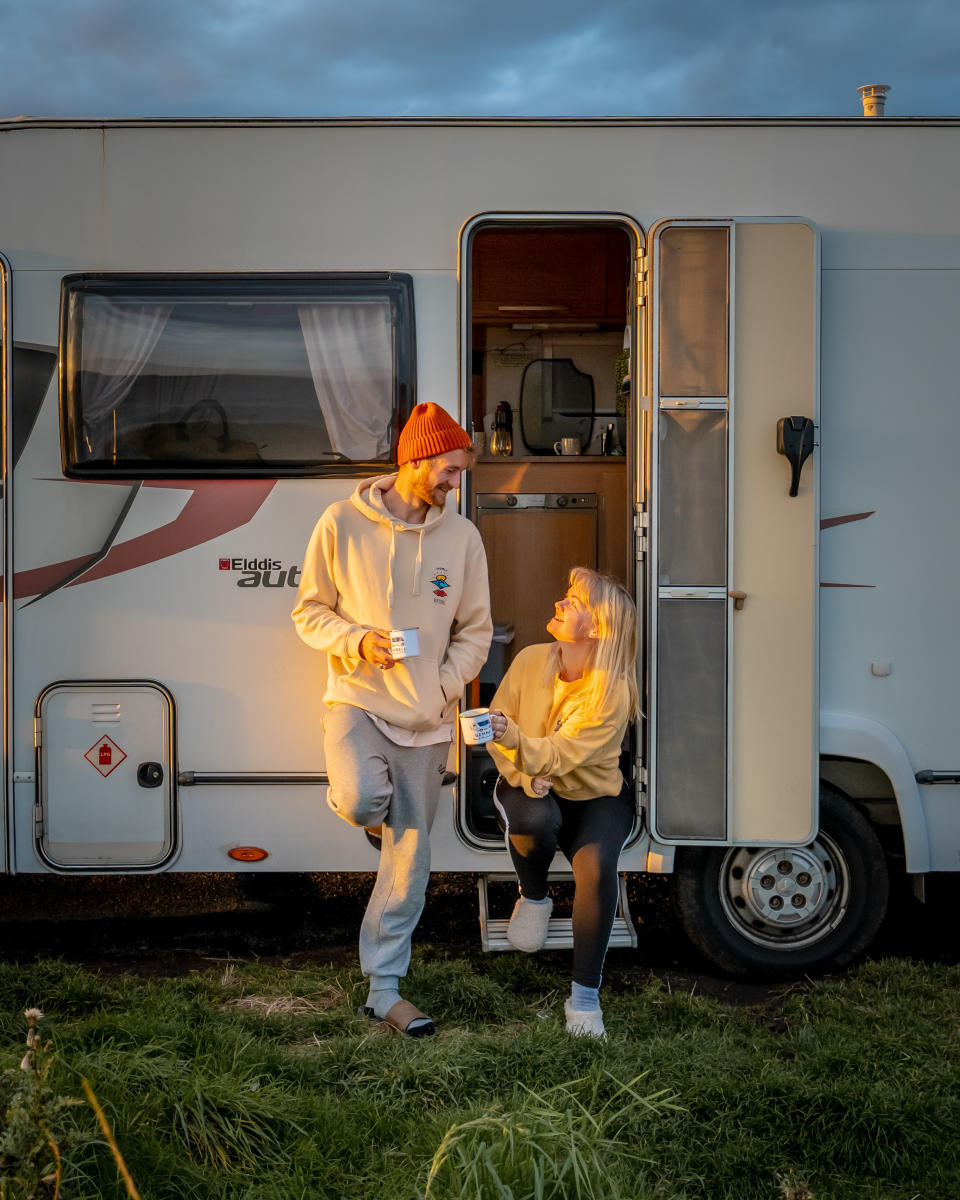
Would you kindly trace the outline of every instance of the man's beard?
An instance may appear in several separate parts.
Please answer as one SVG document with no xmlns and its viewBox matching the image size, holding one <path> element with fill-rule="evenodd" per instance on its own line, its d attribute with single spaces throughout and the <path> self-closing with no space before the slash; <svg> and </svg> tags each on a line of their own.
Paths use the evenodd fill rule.
<svg viewBox="0 0 960 1200">
<path fill-rule="evenodd" d="M 416 495 L 422 500 L 432 507 L 444 507 L 447 495 L 450 489 L 439 487 L 435 488 L 431 491 L 426 485 L 416 485 L 414 490 Z"/>
</svg>

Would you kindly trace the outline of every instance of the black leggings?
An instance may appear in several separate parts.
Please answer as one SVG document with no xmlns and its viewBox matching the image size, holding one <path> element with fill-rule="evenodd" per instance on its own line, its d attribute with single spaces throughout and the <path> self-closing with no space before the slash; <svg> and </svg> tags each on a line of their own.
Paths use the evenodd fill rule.
<svg viewBox="0 0 960 1200">
<path fill-rule="evenodd" d="M 534 901 L 547 897 L 548 872 L 558 847 L 571 864 L 575 881 L 573 913 L 573 980 L 583 986 L 600 987 L 603 964 L 617 905 L 619 855 L 634 825 L 634 809 L 627 784 L 617 796 L 603 796 L 583 801 L 569 801 L 551 791 L 544 797 L 531 798 L 499 776 L 493 796 L 524 897 Z"/>
</svg>

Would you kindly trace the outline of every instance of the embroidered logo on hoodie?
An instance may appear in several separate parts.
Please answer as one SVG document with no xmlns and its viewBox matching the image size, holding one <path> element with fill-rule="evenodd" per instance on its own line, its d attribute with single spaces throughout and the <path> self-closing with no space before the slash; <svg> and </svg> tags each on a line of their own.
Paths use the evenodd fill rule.
<svg viewBox="0 0 960 1200">
<path fill-rule="evenodd" d="M 447 596 L 447 590 L 450 585 L 446 568 L 440 567 L 435 570 L 433 579 L 429 582 L 434 588 L 434 595 L 444 600 Z"/>
</svg>

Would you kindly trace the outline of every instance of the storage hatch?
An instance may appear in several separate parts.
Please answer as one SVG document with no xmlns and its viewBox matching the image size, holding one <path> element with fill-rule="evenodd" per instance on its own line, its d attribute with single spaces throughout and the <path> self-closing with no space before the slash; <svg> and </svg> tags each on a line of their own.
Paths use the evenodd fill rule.
<svg viewBox="0 0 960 1200">
<path fill-rule="evenodd" d="M 56 683 L 42 692 L 37 705 L 38 781 L 38 851 L 49 864 L 60 869 L 144 869 L 160 867 L 176 850 L 176 791 L 173 767 L 173 701 L 164 687 L 152 682 L 122 682 L 85 681 Z"/>
</svg>

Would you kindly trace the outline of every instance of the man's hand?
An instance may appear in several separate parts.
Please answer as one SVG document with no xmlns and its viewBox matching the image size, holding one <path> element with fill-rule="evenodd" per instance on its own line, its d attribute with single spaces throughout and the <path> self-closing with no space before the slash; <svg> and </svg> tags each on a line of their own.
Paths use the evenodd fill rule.
<svg viewBox="0 0 960 1200">
<path fill-rule="evenodd" d="M 385 630 L 370 630 L 364 635 L 359 646 L 360 657 L 383 670 L 392 669 L 395 665 L 395 661 L 391 654 L 391 644 L 389 632 Z"/>
<path fill-rule="evenodd" d="M 531 781 L 531 790 L 539 797 L 545 796 L 549 791 L 552 786 L 552 777 L 534 777 Z"/>
<path fill-rule="evenodd" d="M 491 710 L 489 714 L 495 742 L 499 740 L 506 732 L 507 724 L 507 718 L 500 710 Z"/>
</svg>

